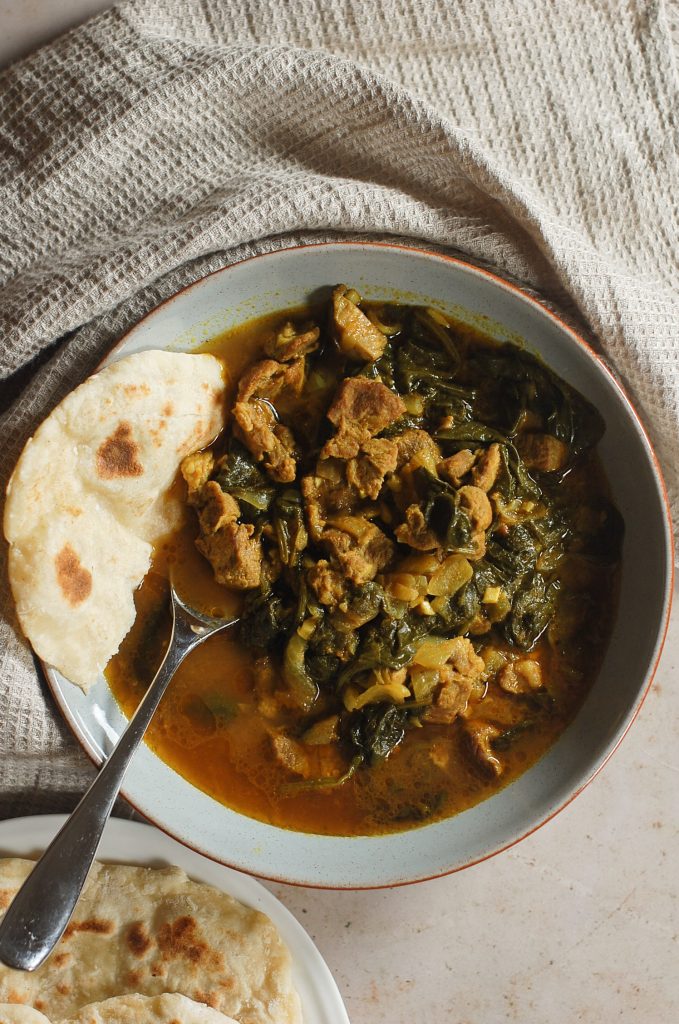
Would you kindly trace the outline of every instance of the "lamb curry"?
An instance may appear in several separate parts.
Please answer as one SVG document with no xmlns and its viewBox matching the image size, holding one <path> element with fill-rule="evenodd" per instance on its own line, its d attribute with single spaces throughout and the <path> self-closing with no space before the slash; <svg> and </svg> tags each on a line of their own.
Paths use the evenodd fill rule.
<svg viewBox="0 0 679 1024">
<path fill-rule="evenodd" d="M 106 673 L 125 712 L 134 710 L 162 655 L 167 635 L 167 573 L 170 566 L 179 589 L 206 611 L 241 615 L 240 625 L 203 645 L 182 665 L 149 731 L 149 742 L 166 762 L 217 800 L 254 817 L 296 830 L 339 835 L 374 834 L 405 829 L 460 812 L 515 779 L 545 752 L 573 717 L 596 677 L 614 617 L 622 527 L 594 449 L 605 428 L 594 407 L 534 357 L 513 343 L 500 344 L 432 308 L 364 302 L 355 290 L 339 285 L 325 308 L 286 311 L 245 325 L 210 344 L 209 350 L 223 357 L 233 381 L 230 419 L 214 445 L 183 460 L 181 484 L 190 510 L 187 522 L 156 554 L 155 565 L 137 594 L 138 619 Z"/>
</svg>

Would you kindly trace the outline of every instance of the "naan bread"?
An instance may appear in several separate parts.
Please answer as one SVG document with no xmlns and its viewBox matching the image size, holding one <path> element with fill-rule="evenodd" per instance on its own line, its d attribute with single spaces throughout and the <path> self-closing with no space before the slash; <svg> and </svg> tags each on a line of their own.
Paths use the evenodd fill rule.
<svg viewBox="0 0 679 1024">
<path fill-rule="evenodd" d="M 32 1008 L 14 1004 L 0 1003 L 0 1024 L 50 1024 L 48 1018 L 38 1011 Z"/>
<path fill-rule="evenodd" d="M 221 361 L 210 355 L 181 354 L 152 350 L 125 357 L 86 380 L 57 406 L 27 443 L 8 485 L 3 529 L 9 544 L 9 573 L 20 623 L 37 654 L 86 691 L 96 680 L 135 620 L 133 593 L 148 570 L 153 542 L 177 523 L 167 493 L 184 456 L 207 445 L 224 426 L 224 387 Z"/>
<path fill-rule="evenodd" d="M 211 886 L 191 881 L 179 868 L 152 869 L 119 865 L 94 864 L 72 922 L 47 962 L 29 975 L 0 965 L 0 1001 L 19 1002 L 38 1008 L 55 1021 L 73 1016 L 81 1007 L 119 995 L 138 993 L 151 996 L 173 991 L 206 1004 L 243 1024 L 302 1024 L 300 1002 L 293 986 L 290 955 L 270 919 Z M 27 860 L 0 860 L 0 907 L 6 907 L 34 865 Z"/>
<path fill-rule="evenodd" d="M 176 993 L 167 993 L 157 996 L 145 996 L 137 994 L 114 997 L 102 1002 L 90 1004 L 59 1024 L 238 1024 L 233 1019 L 208 1006 Z"/>
<path fill-rule="evenodd" d="M 31 1007 L 17 1004 L 0 1004 L 0 1024 L 238 1024 L 238 1022 L 203 1003 L 197 1002 L 177 993 L 165 993 L 158 996 L 145 996 L 138 994 L 113 997 L 104 1001 L 87 1005 L 66 1020 L 52 1022 L 41 1012 Z"/>
</svg>

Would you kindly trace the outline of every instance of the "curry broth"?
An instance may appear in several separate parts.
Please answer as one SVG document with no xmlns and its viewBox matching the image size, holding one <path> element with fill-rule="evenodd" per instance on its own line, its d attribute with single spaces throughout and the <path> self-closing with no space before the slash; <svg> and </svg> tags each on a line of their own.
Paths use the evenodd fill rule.
<svg viewBox="0 0 679 1024">
<path fill-rule="evenodd" d="M 592 564 L 579 556 L 568 556 L 562 575 L 567 579 L 553 623 L 528 657 L 539 662 L 553 701 L 547 709 L 536 703 L 531 728 L 524 728 L 525 708 L 517 706 L 517 734 L 502 755 L 504 771 L 500 779 L 481 773 L 465 751 L 460 722 L 409 729 L 388 758 L 354 775 L 340 787 L 286 791 L 291 776 L 272 756 L 269 728 L 295 725 L 295 711 L 285 706 L 274 719 L 264 719 L 256 707 L 263 677 L 276 674 L 271 662 L 240 645 L 234 633 L 220 634 L 200 647 L 181 665 L 147 733 L 147 741 L 159 757 L 190 782 L 220 802 L 250 816 L 285 828 L 330 835 L 366 835 L 402 830 L 452 815 L 471 807 L 514 780 L 546 752 L 578 710 L 598 673 L 616 606 L 617 568 Z M 156 550 L 151 571 L 136 593 L 137 620 L 105 672 L 113 692 L 126 716 L 133 713 L 161 658 L 168 636 L 167 569 L 171 563 L 177 588 L 190 604 L 216 615 L 237 615 L 243 599 L 215 582 L 209 564 L 194 547 L 198 530 L 191 510 L 184 526 Z M 309 310 L 287 310 L 240 325 L 202 347 L 225 360 L 231 400 L 242 371 L 259 355 L 262 335 L 286 319 L 309 315 Z M 580 496 L 609 498 L 607 485 L 597 457 L 591 453 L 577 464 L 561 483 L 575 503 Z M 485 716 L 492 717 L 494 706 L 501 707 L 507 723 L 507 695 L 492 681 L 482 702 Z M 493 345 L 487 338 L 463 326 L 466 345 Z"/>
</svg>

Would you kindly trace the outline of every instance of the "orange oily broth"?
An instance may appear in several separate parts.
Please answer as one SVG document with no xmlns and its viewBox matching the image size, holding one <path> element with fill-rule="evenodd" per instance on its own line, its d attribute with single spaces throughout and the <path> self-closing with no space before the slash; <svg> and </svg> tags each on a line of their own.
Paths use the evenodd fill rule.
<svg viewBox="0 0 679 1024">
<path fill-rule="evenodd" d="M 594 606 L 605 611 L 590 622 L 580 601 L 564 602 L 549 633 L 528 656 L 540 662 L 543 677 L 557 701 L 558 712 L 539 717 L 539 727 L 524 732 L 501 754 L 504 770 L 499 780 L 480 773 L 464 748 L 460 723 L 408 730 L 402 743 L 384 762 L 358 772 L 342 787 L 283 795 L 279 792 L 292 778 L 273 758 L 268 729 L 296 722 L 294 711 L 282 708 L 274 719 L 263 719 L 257 708 L 257 685 L 261 691 L 262 667 L 253 653 L 239 645 L 235 631 L 212 638 L 181 665 L 146 736 L 156 754 L 188 781 L 222 803 L 252 817 L 294 830 L 348 836 L 396 831 L 444 818 L 469 808 L 514 780 L 547 751 L 579 708 L 596 677 L 611 627 L 617 586 L 617 571 L 599 568 L 591 579 L 592 568 L 573 557 L 564 570 L 576 589 L 586 586 Z M 214 582 L 210 567 L 194 547 L 196 528 L 192 512 L 185 526 L 156 550 L 152 571 L 136 593 L 137 620 L 105 674 L 126 716 L 134 711 L 162 655 L 169 629 L 166 576 L 170 562 L 178 590 L 193 604 L 212 614 L 237 615 L 242 599 Z M 244 368 L 258 355 L 263 334 L 288 316 L 299 317 L 304 310 L 284 311 L 242 325 L 202 347 L 226 360 L 231 394 Z M 590 456 L 567 476 L 563 484 L 576 499 L 580 494 L 610 496 L 597 456 Z M 511 725 L 511 702 L 494 681 L 478 708 L 478 717 L 501 715 L 504 726 Z M 465 328 L 467 343 L 489 343 Z M 514 702 L 517 721 L 526 711 Z M 493 637 L 494 648 L 504 646 Z"/>
</svg>

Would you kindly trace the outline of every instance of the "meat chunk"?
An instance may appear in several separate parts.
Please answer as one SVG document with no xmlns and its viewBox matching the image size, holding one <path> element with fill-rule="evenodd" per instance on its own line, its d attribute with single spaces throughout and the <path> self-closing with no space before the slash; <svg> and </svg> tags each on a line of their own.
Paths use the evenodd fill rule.
<svg viewBox="0 0 679 1024">
<path fill-rule="evenodd" d="M 243 375 L 239 383 L 237 402 L 249 402 L 256 398 L 273 403 L 280 403 L 284 405 L 286 400 L 298 398 L 303 389 L 305 378 L 304 360 L 298 358 L 289 364 L 270 359 L 266 359 L 253 364 Z"/>
<path fill-rule="evenodd" d="M 560 470 L 566 465 L 569 455 L 569 449 L 567 444 L 551 435 L 539 433 L 527 433 L 520 436 L 516 442 L 516 446 L 527 468 L 543 472 L 552 472 Z"/>
<path fill-rule="evenodd" d="M 465 552 L 466 557 L 471 561 L 475 561 L 483 558 L 486 552 L 486 533 L 482 530 L 478 530 L 472 534 L 470 546 Z"/>
<path fill-rule="evenodd" d="M 199 537 L 196 541 L 196 546 L 212 565 L 216 582 L 240 591 L 258 587 L 261 579 L 262 563 L 262 550 L 259 540 L 253 537 L 254 529 L 253 524 L 239 524 L 235 522 L 228 522 L 215 532 Z"/>
<path fill-rule="evenodd" d="M 272 745 L 275 758 L 283 768 L 305 780 L 320 778 L 338 778 L 346 768 L 336 743 L 301 743 L 282 734 L 272 736 Z"/>
<path fill-rule="evenodd" d="M 185 457 L 181 462 L 180 469 L 187 486 L 188 494 L 188 501 L 190 505 L 200 504 L 200 494 L 214 467 L 214 459 L 211 451 L 199 451 Z"/>
<path fill-rule="evenodd" d="M 474 681 L 478 680 L 485 671 L 485 663 L 481 657 L 477 655 L 471 642 L 463 637 L 456 637 L 455 642 L 448 659 L 448 663 L 454 672 L 463 676 L 469 677 Z"/>
<path fill-rule="evenodd" d="M 338 742 L 340 735 L 339 729 L 340 723 L 339 715 L 331 715 L 314 723 L 303 735 L 303 742 L 310 746 L 324 745 Z"/>
<path fill-rule="evenodd" d="M 419 505 L 411 504 L 407 509 L 405 515 L 405 522 L 396 527 L 395 534 L 398 541 L 420 551 L 430 551 L 439 548 L 439 542 L 433 531 L 429 529 L 423 513 Z"/>
<path fill-rule="evenodd" d="M 451 680 L 441 687 L 432 705 L 422 714 L 422 720 L 428 723 L 439 724 L 452 724 L 466 708 L 473 686 L 472 681 L 461 677 L 459 680 Z"/>
<path fill-rule="evenodd" d="M 422 717 L 424 721 L 440 724 L 451 724 L 466 708 L 473 689 L 485 671 L 485 663 L 476 653 L 470 641 L 462 637 L 458 637 L 449 643 L 448 661 L 438 668 L 440 683 L 434 699 L 433 705 L 426 710 Z"/>
<path fill-rule="evenodd" d="M 289 429 L 276 421 L 273 413 L 267 406 L 255 399 L 250 403 L 237 403 L 233 411 L 236 424 L 233 434 L 243 442 L 258 462 L 263 462 L 264 467 L 274 480 L 283 483 L 293 482 L 296 475 L 296 462 L 294 437 Z"/>
<path fill-rule="evenodd" d="M 300 333 L 291 321 L 287 321 L 275 334 L 265 348 L 266 354 L 279 361 L 286 362 L 302 358 L 318 348 L 318 342 L 321 330 L 316 326 L 311 326 Z"/>
<path fill-rule="evenodd" d="M 326 489 L 325 482 L 321 477 L 307 476 L 302 478 L 300 486 L 305 508 L 308 529 L 312 540 L 319 541 L 326 523 L 328 512 L 325 505 Z M 329 494 L 333 493 L 331 488 Z"/>
<path fill-rule="evenodd" d="M 304 384 L 304 363 L 301 358 L 289 364 L 268 360 L 259 361 L 245 373 L 239 385 L 237 399 L 233 409 L 235 423 L 234 433 L 277 482 L 292 482 L 296 477 L 296 462 L 294 438 L 291 431 L 279 421 L 279 411 L 290 398 L 299 397 Z"/>
<path fill-rule="evenodd" d="M 321 604 L 332 607 L 340 603 L 346 595 L 346 582 L 343 576 L 335 569 L 331 567 L 329 562 L 323 559 L 317 562 L 309 571 L 307 575 L 308 582 Z"/>
<path fill-rule="evenodd" d="M 485 531 L 490 527 L 493 517 L 492 507 L 485 491 L 475 486 L 467 485 L 460 488 L 458 492 L 461 508 L 467 512 L 474 531 Z"/>
<path fill-rule="evenodd" d="M 501 463 L 500 445 L 494 442 L 487 449 L 476 451 L 476 463 L 472 471 L 472 481 L 473 485 L 488 493 L 495 483 L 499 474 Z"/>
<path fill-rule="evenodd" d="M 474 451 L 463 449 L 451 456 L 440 461 L 437 467 L 438 474 L 456 487 L 460 487 L 464 478 L 470 474 L 472 485 L 487 494 L 496 481 L 501 465 L 500 445 L 494 442 L 486 449 L 478 449 Z"/>
<path fill-rule="evenodd" d="M 387 427 L 405 413 L 405 406 L 401 398 L 380 382 L 361 377 L 343 380 L 326 415 L 336 429 L 336 435 L 328 441 L 321 452 L 321 458 L 336 457 L 342 459 L 355 458 L 364 443 Z"/>
<path fill-rule="evenodd" d="M 363 443 L 357 457 L 350 460 L 347 464 L 347 480 L 362 498 L 377 499 L 387 474 L 392 472 L 396 469 L 397 461 L 397 445 L 393 440 L 376 438 L 371 438 Z"/>
<path fill-rule="evenodd" d="M 322 542 L 346 578 L 357 586 L 374 579 L 378 572 L 387 566 L 393 556 L 393 544 L 376 525 L 359 516 L 337 516 L 330 519 L 330 528 L 325 530 L 322 536 Z"/>
<path fill-rule="evenodd" d="M 203 534 L 213 534 L 225 525 L 236 521 L 240 513 L 238 502 L 229 494 L 224 492 L 216 481 L 212 480 L 204 484 L 201 492 L 201 506 L 199 512 L 200 527 Z"/>
<path fill-rule="evenodd" d="M 424 461 L 431 461 L 434 466 L 440 459 L 440 451 L 434 440 L 426 431 L 418 429 L 408 429 L 393 438 L 397 445 L 397 468 L 400 469 L 408 463 L 417 455 L 424 456 Z"/>
<path fill-rule="evenodd" d="M 319 542 L 329 516 L 340 513 L 351 513 L 359 502 L 358 494 L 346 481 L 344 475 L 344 463 L 326 460 L 319 467 L 323 475 L 306 476 L 301 479 L 301 490 L 304 502 L 309 533 L 314 541 Z"/>
<path fill-rule="evenodd" d="M 348 288 L 344 285 L 339 285 L 334 289 L 332 299 L 334 328 L 338 346 L 347 357 L 360 361 L 374 361 L 383 354 L 387 339 L 370 321 L 354 302 L 347 296 Z"/>
<path fill-rule="evenodd" d="M 280 765 L 292 773 L 308 779 L 311 774 L 308 753 L 301 744 L 289 737 L 282 734 L 272 736 L 272 745 L 275 757 Z"/>
<path fill-rule="evenodd" d="M 542 679 L 540 663 L 531 659 L 526 659 L 505 664 L 498 674 L 497 680 L 500 687 L 507 692 L 517 694 L 531 693 L 542 688 Z"/>
<path fill-rule="evenodd" d="M 503 766 L 492 750 L 492 741 L 501 735 L 501 730 L 492 724 L 482 720 L 473 720 L 466 723 L 465 728 L 470 750 L 478 764 L 486 774 L 498 776 L 503 772 Z"/>
<path fill-rule="evenodd" d="M 452 483 L 454 487 L 459 487 L 463 477 L 471 470 L 474 465 L 476 457 L 474 453 L 468 449 L 464 449 L 447 458 L 440 461 L 437 467 L 438 474 L 444 479 Z"/>
</svg>

